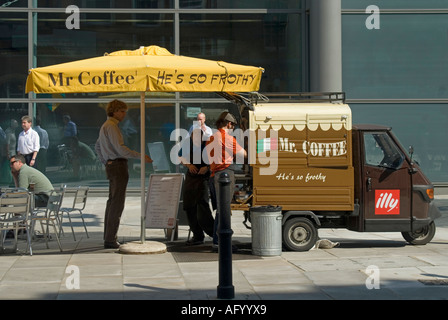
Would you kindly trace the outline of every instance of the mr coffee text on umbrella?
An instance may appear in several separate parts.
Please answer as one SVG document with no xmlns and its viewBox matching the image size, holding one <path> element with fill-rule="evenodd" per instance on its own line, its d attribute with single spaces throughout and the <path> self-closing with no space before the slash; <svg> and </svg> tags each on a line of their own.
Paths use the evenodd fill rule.
<svg viewBox="0 0 448 320">
<path fill-rule="evenodd" d="M 87 71 L 81 71 L 77 77 L 69 76 L 65 76 L 63 72 L 56 74 L 48 73 L 48 87 L 61 86 L 72 86 L 73 81 L 77 81 L 79 85 L 111 85 L 115 84 L 120 85 L 125 84 L 129 85 L 135 83 L 135 78 L 137 75 L 137 71 L 135 71 L 135 76 L 131 74 L 122 75 L 113 70 L 108 72 L 107 70 L 101 75 L 91 75 L 91 73 Z M 232 74 L 213 74 L 209 77 L 205 74 L 196 74 L 196 73 L 188 75 L 182 73 L 178 74 L 171 74 L 164 71 L 158 71 L 157 84 L 180 84 L 187 80 L 189 84 L 201 84 L 205 83 L 222 85 L 227 83 L 234 84 L 251 85 L 256 78 L 254 75 Z"/>
<path fill-rule="evenodd" d="M 135 80 L 134 76 L 130 74 L 124 75 L 116 74 L 116 71 L 104 71 L 103 76 L 96 75 L 91 77 L 91 73 L 87 71 L 83 71 L 79 73 L 77 79 L 78 83 L 82 85 L 99 85 L 106 84 L 104 85 L 117 84 L 119 85 L 124 84 L 134 84 Z M 59 74 L 55 75 L 51 73 L 48 74 L 48 86 L 70 86 L 75 78 L 70 76 L 64 76 L 64 73 L 60 72 Z M 137 75 L 137 72 L 134 73 Z"/>
</svg>

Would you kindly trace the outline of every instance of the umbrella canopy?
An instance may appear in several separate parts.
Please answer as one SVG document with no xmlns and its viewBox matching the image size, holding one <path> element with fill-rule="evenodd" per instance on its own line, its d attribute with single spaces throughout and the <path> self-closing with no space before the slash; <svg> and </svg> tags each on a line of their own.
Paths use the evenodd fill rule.
<svg viewBox="0 0 448 320">
<path fill-rule="evenodd" d="M 81 60 L 44 67 L 31 69 L 28 76 L 26 86 L 26 92 L 45 93 L 116 92 L 144 91 L 167 92 L 214 92 L 218 91 L 237 92 L 245 92 L 258 91 L 263 68 L 228 63 L 221 61 L 217 61 L 174 55 L 164 48 L 156 46 L 149 46 L 134 50 L 125 50 L 113 52 L 104 56 Z"/>
</svg>

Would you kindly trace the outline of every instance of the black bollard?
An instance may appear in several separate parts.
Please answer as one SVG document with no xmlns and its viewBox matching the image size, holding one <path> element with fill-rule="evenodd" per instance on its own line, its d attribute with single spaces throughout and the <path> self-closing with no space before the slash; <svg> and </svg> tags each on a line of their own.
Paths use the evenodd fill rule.
<svg viewBox="0 0 448 320">
<path fill-rule="evenodd" d="M 220 299 L 233 299 L 235 295 L 234 288 L 232 281 L 232 245 L 231 243 L 233 231 L 231 228 L 231 213 L 230 204 L 231 200 L 230 193 L 230 180 L 229 176 L 225 171 L 219 175 L 219 190 L 218 194 L 219 198 L 219 214 L 218 237 L 219 271 L 219 284 L 217 287 L 217 297 Z"/>
</svg>

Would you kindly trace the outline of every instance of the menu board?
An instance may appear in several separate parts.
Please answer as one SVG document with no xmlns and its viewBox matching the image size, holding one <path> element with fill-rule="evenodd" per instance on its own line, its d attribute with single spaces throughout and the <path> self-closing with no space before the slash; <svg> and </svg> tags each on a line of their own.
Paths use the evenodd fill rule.
<svg viewBox="0 0 448 320">
<path fill-rule="evenodd" d="M 171 229 L 175 228 L 181 191 L 182 190 L 183 174 L 179 173 L 180 174 L 151 174 L 149 180 L 149 185 L 146 200 L 146 205 L 145 228 L 154 228 Z"/>
</svg>

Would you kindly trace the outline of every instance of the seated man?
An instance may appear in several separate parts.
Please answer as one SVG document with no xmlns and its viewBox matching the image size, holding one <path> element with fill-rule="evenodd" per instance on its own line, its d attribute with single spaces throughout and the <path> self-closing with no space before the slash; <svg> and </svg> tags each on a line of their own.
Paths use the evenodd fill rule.
<svg viewBox="0 0 448 320">
<path fill-rule="evenodd" d="M 28 189 L 34 192 L 35 203 L 35 207 L 46 207 L 50 193 L 54 189 L 53 186 L 49 180 L 43 173 L 36 169 L 27 165 L 25 159 L 23 155 L 15 155 L 10 158 L 10 165 L 15 184 L 16 187 Z"/>
</svg>

